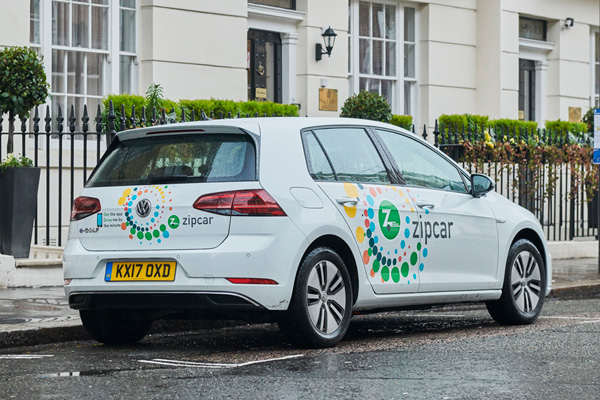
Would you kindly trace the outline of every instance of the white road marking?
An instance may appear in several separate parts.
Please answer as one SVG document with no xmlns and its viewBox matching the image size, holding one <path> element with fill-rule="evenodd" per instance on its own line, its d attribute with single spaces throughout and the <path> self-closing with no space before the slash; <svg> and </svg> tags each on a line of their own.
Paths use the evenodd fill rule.
<svg viewBox="0 0 600 400">
<path fill-rule="evenodd" d="M 599 318 L 587 317 L 582 317 L 560 316 L 543 316 L 539 318 L 542 319 L 556 319 L 571 320 L 580 321 L 579 324 L 595 323 L 599 323 L 600 319 Z"/>
<path fill-rule="evenodd" d="M 262 360 L 251 361 L 243 363 L 212 363 L 194 362 L 175 360 L 160 359 L 146 360 L 138 360 L 138 362 L 152 364 L 178 367 L 201 368 L 223 369 L 236 368 L 256 364 L 296 358 L 303 357 L 303 353 L 298 355 L 293 355 Z"/>
<path fill-rule="evenodd" d="M 36 355 L 26 354 L 18 355 L 14 354 L 16 355 L 0 355 L 0 359 L 37 359 L 49 357 L 53 357 L 53 355 Z"/>
</svg>

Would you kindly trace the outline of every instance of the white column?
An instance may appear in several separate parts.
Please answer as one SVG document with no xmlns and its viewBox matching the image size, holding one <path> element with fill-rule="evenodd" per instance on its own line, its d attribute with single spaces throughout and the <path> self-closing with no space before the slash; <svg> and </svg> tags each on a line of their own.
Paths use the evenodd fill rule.
<svg viewBox="0 0 600 400">
<path fill-rule="evenodd" d="M 536 78 L 535 93 L 536 98 L 535 101 L 535 119 L 538 124 L 538 127 L 542 127 L 546 119 L 547 99 L 547 80 L 548 62 L 546 59 L 541 61 L 535 61 L 535 80 Z"/>
<path fill-rule="evenodd" d="M 297 33 L 282 33 L 282 95 L 282 103 L 286 104 L 297 103 L 296 97 L 297 75 L 297 47 L 299 36 Z"/>
</svg>

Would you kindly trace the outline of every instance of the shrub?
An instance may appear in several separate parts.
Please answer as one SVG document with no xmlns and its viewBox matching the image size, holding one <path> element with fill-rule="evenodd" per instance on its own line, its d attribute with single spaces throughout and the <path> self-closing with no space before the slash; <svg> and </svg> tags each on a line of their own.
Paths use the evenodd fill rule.
<svg viewBox="0 0 600 400">
<path fill-rule="evenodd" d="M 345 101 L 340 114 L 341 117 L 356 118 L 374 120 L 384 122 L 389 122 L 392 117 L 390 105 L 385 98 L 377 93 L 372 93 L 365 91 L 360 91 L 359 93 L 350 97 Z"/>
<path fill-rule="evenodd" d="M 497 136 L 499 136 L 501 133 L 505 135 L 511 134 L 514 132 L 518 135 L 521 129 L 525 133 L 532 134 L 537 131 L 538 122 L 532 121 L 523 121 L 511 119 L 497 119 L 489 122 L 490 127 L 494 129 Z"/>
<path fill-rule="evenodd" d="M 27 118 L 30 110 L 44 102 L 49 95 L 49 87 L 41 58 L 34 50 L 28 47 L 8 47 L 0 51 L 0 106 L 2 112 L 9 112 L 9 135 L 7 145 L 7 153 L 13 153 L 13 137 L 14 125 L 11 120 L 16 116 Z"/>
<path fill-rule="evenodd" d="M 590 108 L 584 115 L 581 121 L 587 125 L 587 132 L 591 133 L 594 129 L 594 108 Z"/>
<path fill-rule="evenodd" d="M 443 125 L 445 132 L 450 130 L 459 132 L 463 130 L 463 126 L 466 130 L 468 126 L 467 123 L 467 119 L 465 114 L 455 114 L 449 115 L 443 114 L 438 118 L 439 128 L 441 130 Z"/>
<path fill-rule="evenodd" d="M 209 99 L 211 100 L 202 99 L 198 100 L 179 100 L 179 106 L 186 110 L 187 115 L 194 109 L 195 117 L 198 120 L 203 110 L 209 117 L 211 110 L 217 119 L 221 111 L 226 118 L 229 112 L 234 118 L 239 112 L 241 117 L 245 117 L 247 113 L 251 117 L 258 113 L 261 117 L 265 114 L 269 116 L 298 116 L 298 106 L 282 104 L 271 102 L 244 101 L 236 102 L 231 100 Z"/>
<path fill-rule="evenodd" d="M 411 131 L 412 129 L 413 124 L 413 120 L 411 115 L 392 115 L 392 119 L 388 122 L 391 124 L 405 129 Z"/>
<path fill-rule="evenodd" d="M 449 130 L 458 132 L 462 132 L 463 128 L 466 132 L 470 128 L 473 133 L 476 128 L 479 132 L 482 126 L 487 126 L 489 123 L 489 117 L 484 115 L 458 114 L 447 115 L 443 114 L 438 119 L 440 130 L 443 123 L 445 131 L 448 132 Z"/>
</svg>

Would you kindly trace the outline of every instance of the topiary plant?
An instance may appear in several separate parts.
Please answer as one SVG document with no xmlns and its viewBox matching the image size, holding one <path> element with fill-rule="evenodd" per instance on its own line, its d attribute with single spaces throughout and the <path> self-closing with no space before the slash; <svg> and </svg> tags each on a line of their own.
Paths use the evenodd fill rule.
<svg viewBox="0 0 600 400">
<path fill-rule="evenodd" d="M 365 91 L 361 91 L 345 100 L 340 116 L 350 118 L 356 118 L 374 120 L 384 122 L 389 122 L 392 117 L 391 109 L 390 105 L 385 98 L 377 93 L 373 93 Z"/>
<path fill-rule="evenodd" d="M 43 103 L 49 95 L 49 87 L 41 58 L 34 50 L 28 47 L 8 47 L 0 51 L 0 113 L 9 112 L 9 135 L 7 145 L 7 153 L 13 153 L 14 117 L 27 118 L 31 109 Z"/>
</svg>

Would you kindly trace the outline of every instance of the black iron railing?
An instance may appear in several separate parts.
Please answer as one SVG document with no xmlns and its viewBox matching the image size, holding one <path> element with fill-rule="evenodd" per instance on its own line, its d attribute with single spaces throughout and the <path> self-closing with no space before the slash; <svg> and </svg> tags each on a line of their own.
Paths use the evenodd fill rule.
<svg viewBox="0 0 600 400">
<path fill-rule="evenodd" d="M 96 109 L 96 118 L 90 119 L 85 105 L 81 118 L 76 118 L 73 106 L 66 120 L 59 106 L 57 115 L 52 116 L 47 106 L 43 120 L 37 108 L 29 120 L 23 119 L 17 122 L 18 128 L 14 134 L 14 151 L 32 159 L 35 166 L 43 169 L 39 187 L 37 215 L 35 221 L 34 244 L 63 245 L 67 232 L 72 201 L 79 193 L 117 131 L 133 128 L 197 120 L 254 117 L 266 117 L 266 114 L 252 114 L 210 113 L 181 110 L 179 116 L 173 111 L 152 109 L 148 114 L 144 106 L 140 111 L 133 107 L 128 114 L 123 105 L 117 114 L 111 104 L 108 110 Z M 595 236 L 597 231 L 596 214 L 598 205 L 596 197 L 588 198 L 585 181 L 576 177 L 581 177 L 583 166 L 574 166 L 568 163 L 556 164 L 543 159 L 533 164 L 525 157 L 515 160 L 499 160 L 489 156 L 476 162 L 468 162 L 468 144 L 481 144 L 487 141 L 497 143 L 515 143 L 537 141 L 541 144 L 562 147 L 576 143 L 584 147 L 590 147 L 591 139 L 588 135 L 571 137 L 563 132 L 554 132 L 542 130 L 531 132 L 486 127 L 462 128 L 438 126 L 437 120 L 431 135 L 425 126 L 421 135 L 426 140 L 431 136 L 435 145 L 460 164 L 470 173 L 476 172 L 488 174 L 496 181 L 496 191 L 502 195 L 530 210 L 541 222 L 549 240 L 571 240 L 577 237 Z M 0 160 L 5 158 L 8 133 L 2 130 L 3 117 L 0 111 Z M 553 181 L 552 190 L 548 190 L 549 180 Z"/>
</svg>

